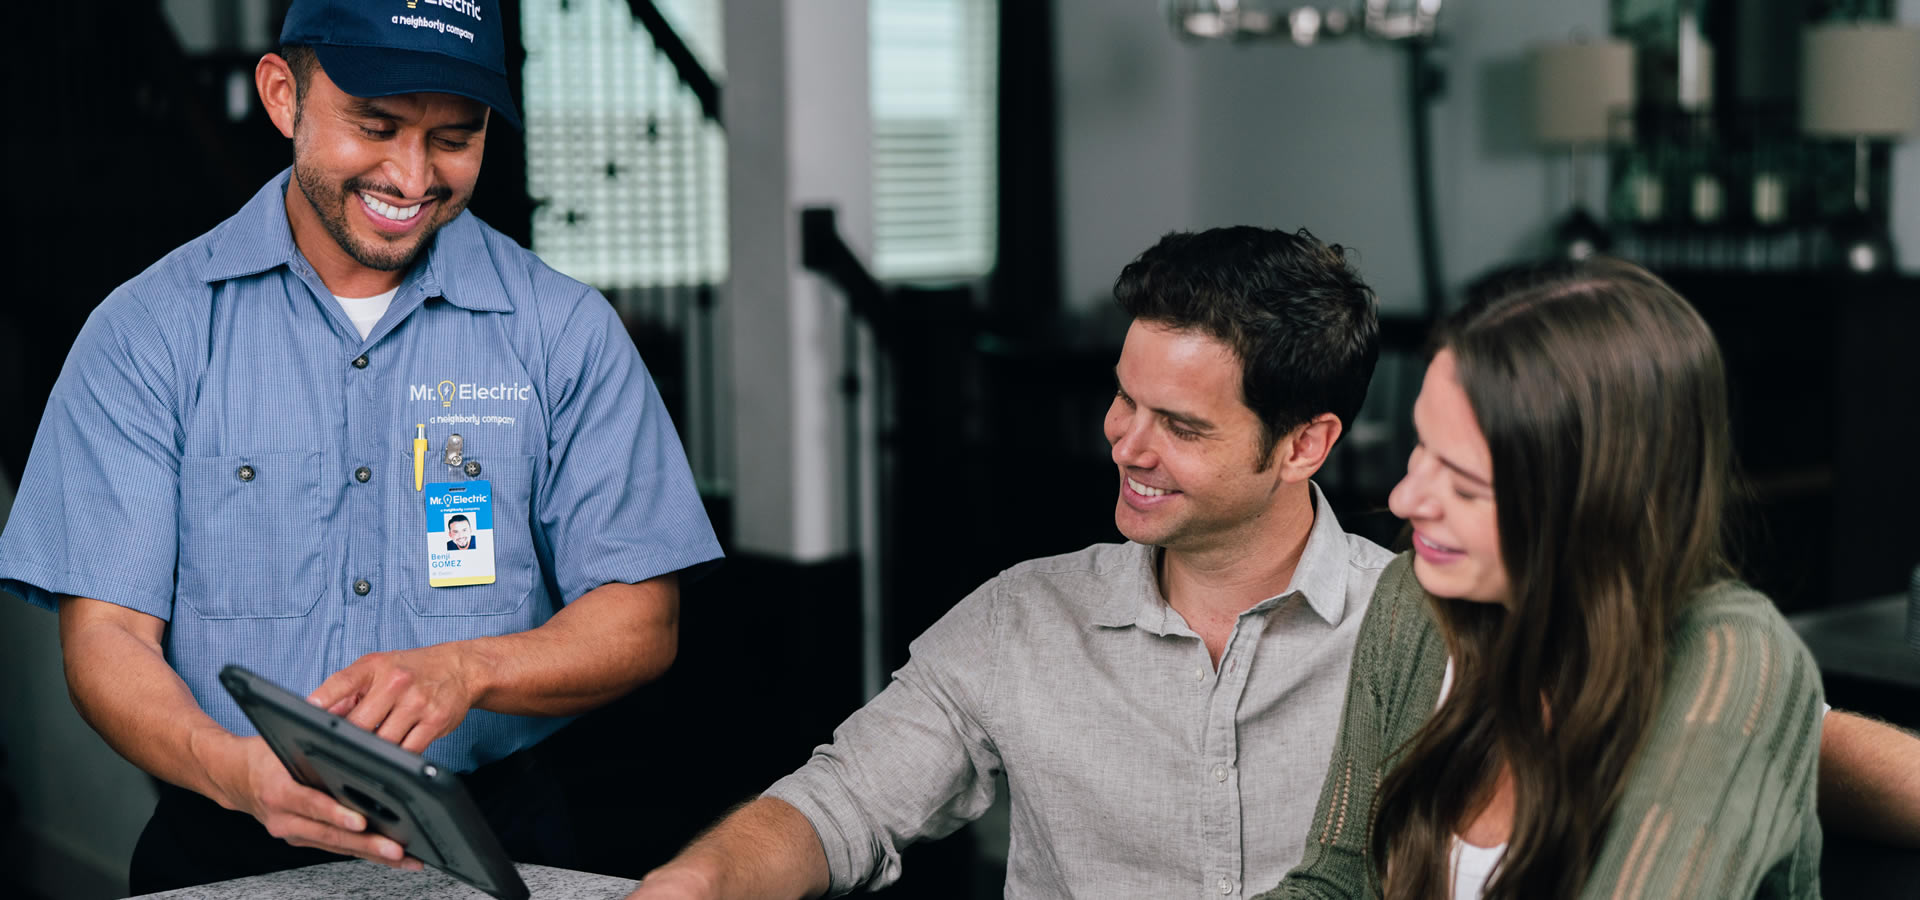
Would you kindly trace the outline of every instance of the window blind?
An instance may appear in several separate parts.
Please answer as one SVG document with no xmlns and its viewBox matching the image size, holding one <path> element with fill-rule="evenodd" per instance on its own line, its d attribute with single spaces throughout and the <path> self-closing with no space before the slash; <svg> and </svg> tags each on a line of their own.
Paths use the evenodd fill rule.
<svg viewBox="0 0 1920 900">
<path fill-rule="evenodd" d="M 993 268 L 996 241 L 998 0 L 872 0 L 870 8 L 871 90 L 873 137 L 874 251 L 872 264 L 877 277 L 889 280 L 926 280 L 980 276 Z"/>
<path fill-rule="evenodd" d="M 556 269 L 606 291 L 720 283 L 727 272 L 725 133 L 702 118 L 698 103 L 622 0 L 525 0 L 521 27 L 527 52 L 524 79 L 528 188 L 537 205 L 533 220 L 533 250 Z M 717 78 L 723 64 L 720 0 L 659 0 L 659 10 Z"/>
</svg>

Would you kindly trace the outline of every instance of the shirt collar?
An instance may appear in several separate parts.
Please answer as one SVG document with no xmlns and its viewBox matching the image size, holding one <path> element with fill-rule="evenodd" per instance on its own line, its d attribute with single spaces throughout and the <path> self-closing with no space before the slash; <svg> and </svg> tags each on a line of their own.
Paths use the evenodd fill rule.
<svg viewBox="0 0 1920 900">
<path fill-rule="evenodd" d="M 285 203 L 292 170 L 287 168 L 263 187 L 213 234 L 208 258 L 201 271 L 202 280 L 209 283 L 253 275 L 296 262 L 307 265 L 291 234 Z M 407 280 L 420 286 L 423 296 L 440 297 L 453 305 L 474 311 L 511 312 L 514 307 L 492 264 L 480 222 L 465 210 L 436 234 L 421 263 L 415 265 Z"/>
<path fill-rule="evenodd" d="M 482 225 L 470 212 L 465 211 L 441 229 L 428 249 L 424 266 L 417 267 L 427 296 L 438 296 L 456 306 L 473 311 L 512 312 L 515 308 L 495 262 Z"/>
<path fill-rule="evenodd" d="M 1350 541 L 1320 490 L 1309 483 L 1316 514 L 1303 551 L 1286 590 L 1251 607 L 1248 612 L 1263 612 L 1298 594 L 1304 597 L 1309 607 L 1330 625 L 1338 625 L 1346 613 Z M 1157 574 L 1162 548 L 1129 544 L 1138 551 L 1130 561 L 1131 571 L 1116 583 L 1108 599 L 1091 617 L 1094 624 L 1107 627 L 1135 626 L 1162 635 L 1172 630 L 1173 611 L 1160 592 Z"/>
<path fill-rule="evenodd" d="M 1129 542 L 1126 546 L 1132 553 L 1125 563 L 1126 569 L 1115 582 L 1106 602 L 1092 613 L 1092 620 L 1095 625 L 1106 627 L 1136 626 L 1157 634 L 1167 634 L 1170 606 L 1164 601 L 1158 586 L 1157 571 L 1162 548 Z"/>
<path fill-rule="evenodd" d="M 1310 490 L 1315 504 L 1315 518 L 1300 560 L 1296 567 L 1287 590 L 1281 597 L 1270 599 L 1257 608 L 1269 607 L 1295 592 L 1302 594 L 1311 608 L 1330 625 L 1338 625 L 1344 617 L 1347 605 L 1348 576 L 1351 570 L 1351 536 L 1344 531 L 1320 489 L 1310 482 Z"/>
<path fill-rule="evenodd" d="M 263 186 L 240 210 L 217 229 L 210 242 L 209 256 L 202 268 L 202 279 L 209 283 L 257 274 L 281 265 L 289 264 L 299 255 L 285 214 L 285 195 L 291 172 L 290 167 Z"/>
</svg>

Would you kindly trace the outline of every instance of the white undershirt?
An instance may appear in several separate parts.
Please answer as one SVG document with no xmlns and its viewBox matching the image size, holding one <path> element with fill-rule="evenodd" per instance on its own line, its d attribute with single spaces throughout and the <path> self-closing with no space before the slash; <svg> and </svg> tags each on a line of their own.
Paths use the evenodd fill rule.
<svg viewBox="0 0 1920 900">
<path fill-rule="evenodd" d="M 347 314 L 364 341 L 389 307 L 398 290 L 397 284 L 396 287 L 376 296 L 365 298 L 349 298 L 333 295 L 336 300 Z"/>
<path fill-rule="evenodd" d="M 1467 843 L 1454 835 L 1450 860 L 1453 900 L 1480 900 L 1493 869 L 1501 859 L 1507 847 L 1506 842 L 1490 847 L 1481 847 Z M 1437 705 L 1444 702 L 1450 690 L 1454 672 L 1453 662 L 1448 658 Z"/>
<path fill-rule="evenodd" d="M 1453 900 L 1480 900 L 1494 868 L 1499 863 L 1506 849 L 1505 843 L 1492 847 L 1480 847 L 1467 843 L 1455 835 L 1451 860 Z"/>
</svg>

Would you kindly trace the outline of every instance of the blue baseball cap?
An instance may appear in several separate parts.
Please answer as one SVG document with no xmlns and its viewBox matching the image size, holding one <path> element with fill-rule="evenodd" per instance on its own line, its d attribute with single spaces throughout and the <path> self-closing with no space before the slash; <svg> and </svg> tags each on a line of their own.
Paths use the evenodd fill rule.
<svg viewBox="0 0 1920 900">
<path fill-rule="evenodd" d="M 280 35 L 280 44 L 310 46 L 327 75 L 342 91 L 354 96 L 368 98 L 419 92 L 449 93 L 479 100 L 518 130 L 522 125 L 511 95 L 505 64 L 505 39 L 496 0 L 294 0 Z"/>
</svg>

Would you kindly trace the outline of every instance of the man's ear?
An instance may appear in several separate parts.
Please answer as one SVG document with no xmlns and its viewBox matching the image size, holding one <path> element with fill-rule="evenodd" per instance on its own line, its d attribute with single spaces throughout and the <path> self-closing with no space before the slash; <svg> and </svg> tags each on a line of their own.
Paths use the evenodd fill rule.
<svg viewBox="0 0 1920 900">
<path fill-rule="evenodd" d="M 1276 456 L 1275 463 L 1280 467 L 1282 479 L 1290 484 L 1304 481 L 1312 476 L 1324 465 L 1333 447 L 1343 432 L 1343 425 L 1340 419 L 1331 413 L 1322 413 L 1294 430 L 1275 445 L 1273 452 Z"/>
<path fill-rule="evenodd" d="M 255 77 L 257 91 L 270 118 L 285 138 L 292 138 L 299 100 L 297 84 L 288 62 L 276 53 L 267 53 L 256 64 Z"/>
</svg>

